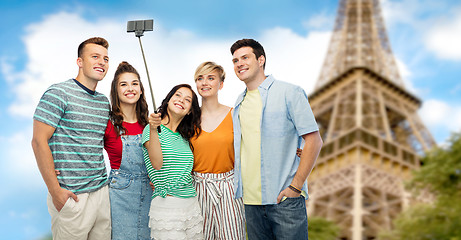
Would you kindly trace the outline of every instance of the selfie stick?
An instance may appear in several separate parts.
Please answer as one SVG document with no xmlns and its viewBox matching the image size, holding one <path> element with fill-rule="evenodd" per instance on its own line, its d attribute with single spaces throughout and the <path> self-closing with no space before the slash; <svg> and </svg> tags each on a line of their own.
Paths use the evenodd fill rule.
<svg viewBox="0 0 461 240">
<path fill-rule="evenodd" d="M 144 53 L 141 41 L 141 36 L 143 36 L 144 31 L 153 31 L 153 21 L 152 19 L 150 20 L 144 20 L 128 21 L 127 24 L 127 32 L 135 32 L 135 36 L 138 37 L 139 42 L 144 62 L 148 80 L 149 84 L 150 91 L 153 104 L 153 108 L 155 113 L 157 113 L 157 110 L 153 93 L 152 86 Z M 161 130 L 162 129 L 158 125 L 157 129 L 160 134 Z"/>
</svg>

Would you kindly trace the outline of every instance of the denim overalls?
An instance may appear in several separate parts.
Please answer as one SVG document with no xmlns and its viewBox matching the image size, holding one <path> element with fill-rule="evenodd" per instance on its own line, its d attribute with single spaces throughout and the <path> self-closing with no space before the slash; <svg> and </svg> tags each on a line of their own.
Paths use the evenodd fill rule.
<svg viewBox="0 0 461 240">
<path fill-rule="evenodd" d="M 111 170 L 109 179 L 112 227 L 112 240 L 125 240 L 129 239 L 150 240 L 150 230 L 148 226 L 149 218 L 148 216 L 151 202 L 152 190 L 149 184 L 149 179 L 143 157 L 141 138 L 142 140 L 142 134 L 136 135 L 122 135 L 121 138 L 123 147 L 122 158 L 120 168 Z"/>
</svg>

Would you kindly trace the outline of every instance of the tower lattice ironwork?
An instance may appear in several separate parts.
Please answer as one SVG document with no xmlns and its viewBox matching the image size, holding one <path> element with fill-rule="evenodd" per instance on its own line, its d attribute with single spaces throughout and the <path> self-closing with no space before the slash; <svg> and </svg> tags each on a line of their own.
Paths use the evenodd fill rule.
<svg viewBox="0 0 461 240">
<path fill-rule="evenodd" d="M 308 98 L 319 125 L 324 144 L 314 170 L 309 178 L 309 192 L 308 211 L 310 215 L 322 216 L 335 222 L 342 228 L 341 239 L 361 240 L 366 239 L 374 239 L 380 230 L 392 228 L 392 219 L 409 204 L 409 194 L 403 189 L 403 181 L 409 178 L 412 170 L 419 168 L 420 164 L 419 158 L 424 152 L 434 146 L 435 142 L 430 133 L 423 124 L 417 113 L 422 101 L 406 90 L 397 68 L 387 36 L 381 12 L 379 0 L 340 0 L 335 26 L 323 68 L 313 93 Z"/>
</svg>

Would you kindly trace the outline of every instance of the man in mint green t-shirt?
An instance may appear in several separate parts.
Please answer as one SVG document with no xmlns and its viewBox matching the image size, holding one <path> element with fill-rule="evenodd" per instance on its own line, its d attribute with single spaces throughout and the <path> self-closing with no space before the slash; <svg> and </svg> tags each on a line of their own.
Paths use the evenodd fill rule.
<svg viewBox="0 0 461 240">
<path fill-rule="evenodd" d="M 106 96 L 95 91 L 97 85 L 105 76 L 109 66 L 108 43 L 104 38 L 95 37 L 82 42 L 78 48 L 77 64 L 79 69 L 77 77 L 60 83 L 54 84 L 47 89 L 40 100 L 34 114 L 33 135 L 32 144 L 38 167 L 48 189 L 47 205 L 51 218 L 53 239 L 64 239 L 68 240 L 77 239 L 110 239 L 111 229 L 110 208 L 107 173 L 103 153 L 103 138 L 109 115 L 110 104 Z M 55 171 L 59 172 L 58 176 Z"/>
</svg>

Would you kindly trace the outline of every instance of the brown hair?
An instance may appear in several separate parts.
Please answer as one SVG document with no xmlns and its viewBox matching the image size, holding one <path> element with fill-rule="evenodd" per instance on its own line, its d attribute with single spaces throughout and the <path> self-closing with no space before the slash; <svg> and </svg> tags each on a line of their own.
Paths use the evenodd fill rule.
<svg viewBox="0 0 461 240">
<path fill-rule="evenodd" d="M 266 57 L 265 52 L 263 47 L 260 43 L 253 39 L 242 39 L 237 41 L 231 46 L 230 50 L 232 55 L 233 55 L 235 51 L 243 47 L 251 47 L 253 50 L 253 52 L 258 60 L 261 55 L 266 59 Z M 265 69 L 266 61 L 265 61 L 263 65 L 263 69 Z"/>
<path fill-rule="evenodd" d="M 90 38 L 81 43 L 78 47 L 78 57 L 81 57 L 83 52 L 84 47 L 88 44 L 96 44 L 101 46 L 107 49 L 108 49 L 109 45 L 109 43 L 104 38 L 98 37 L 92 37 L 94 38 Z"/>
<path fill-rule="evenodd" d="M 145 92 L 139 74 L 135 68 L 127 62 L 123 61 L 118 66 L 111 84 L 110 98 L 111 102 L 111 107 L 110 118 L 117 132 L 117 136 L 121 135 L 126 132 L 126 128 L 123 127 L 123 113 L 120 107 L 120 100 L 118 96 L 118 84 L 120 76 L 124 73 L 133 73 L 138 77 L 140 85 L 141 93 L 140 97 L 136 104 L 136 115 L 138 123 L 144 127 L 148 122 L 148 107 L 147 102 L 145 96 Z"/>
</svg>

